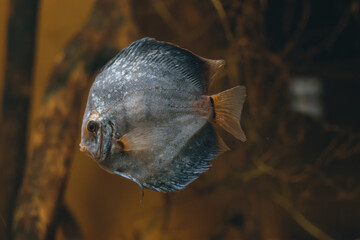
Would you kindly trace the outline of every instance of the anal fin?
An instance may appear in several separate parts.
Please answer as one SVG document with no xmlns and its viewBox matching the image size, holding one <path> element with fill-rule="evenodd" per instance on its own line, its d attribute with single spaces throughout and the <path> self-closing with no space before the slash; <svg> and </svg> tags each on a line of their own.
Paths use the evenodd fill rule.
<svg viewBox="0 0 360 240">
<path fill-rule="evenodd" d="M 215 134 L 217 135 L 217 139 L 218 143 L 219 154 L 229 151 L 230 149 L 223 140 L 219 134 Z"/>
<path fill-rule="evenodd" d="M 216 131 L 210 122 L 206 122 L 204 126 L 195 133 L 191 138 L 169 163 L 167 167 L 158 171 L 155 175 L 144 182 L 144 187 L 158 191 L 168 192 L 169 191 L 177 191 L 182 189 L 199 177 L 199 175 L 210 168 L 210 161 L 221 153 L 219 139 L 216 135 Z"/>
</svg>

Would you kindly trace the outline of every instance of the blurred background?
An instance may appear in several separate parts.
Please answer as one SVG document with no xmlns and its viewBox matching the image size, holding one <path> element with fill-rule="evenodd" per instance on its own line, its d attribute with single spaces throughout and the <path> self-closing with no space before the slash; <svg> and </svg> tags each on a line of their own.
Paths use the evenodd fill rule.
<svg viewBox="0 0 360 240">
<path fill-rule="evenodd" d="M 127 239 L 131 240 L 164 239 L 230 239 L 360 239 L 360 1 L 354 0 L 278 0 L 181 0 L 132 1 L 128 0 L 49 0 L 45 1 L 25 0 L 0 0 L 0 239 Z M 88 156 L 79 152 L 80 126 L 88 91 L 97 71 L 119 50 L 131 42 L 145 36 L 175 43 L 206 58 L 225 59 L 227 64 L 210 89 L 211 94 L 240 84 L 247 87 L 247 97 L 241 122 L 249 141 L 242 143 L 222 130 L 221 135 L 232 150 L 213 160 L 211 169 L 182 191 L 165 194 L 147 190 L 141 203 L 141 191 L 136 184 L 119 176 L 112 175 L 99 168 Z"/>
</svg>

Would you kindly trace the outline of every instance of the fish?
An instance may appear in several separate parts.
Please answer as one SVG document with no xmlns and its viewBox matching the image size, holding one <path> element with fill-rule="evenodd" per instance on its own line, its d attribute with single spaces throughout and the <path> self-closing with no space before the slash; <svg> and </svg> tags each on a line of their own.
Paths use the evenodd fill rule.
<svg viewBox="0 0 360 240">
<path fill-rule="evenodd" d="M 85 152 L 98 163 L 100 167 L 111 173 L 119 175 L 133 181 L 139 185 L 142 191 L 145 188 L 161 192 L 171 192 L 183 189 L 211 167 L 210 161 L 229 149 L 218 133 L 218 127 L 222 128 L 241 141 L 246 141 L 246 137 L 240 123 L 243 106 L 246 96 L 246 88 L 239 85 L 219 93 L 207 96 L 208 89 L 216 74 L 225 64 L 225 60 L 213 60 L 201 57 L 185 49 L 173 44 L 156 40 L 152 38 L 143 38 L 132 43 L 122 50 L 99 71 L 90 89 L 81 127 L 81 136 L 80 151 Z"/>
</svg>

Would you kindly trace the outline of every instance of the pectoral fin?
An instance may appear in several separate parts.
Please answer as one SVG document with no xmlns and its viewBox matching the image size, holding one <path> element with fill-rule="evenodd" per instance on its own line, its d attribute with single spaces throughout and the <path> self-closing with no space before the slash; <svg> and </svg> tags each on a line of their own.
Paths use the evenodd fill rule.
<svg viewBox="0 0 360 240">
<path fill-rule="evenodd" d="M 118 150 L 123 152 L 138 151 L 144 151 L 148 149 L 153 149 L 161 143 L 164 133 L 161 127 L 153 127 L 146 126 L 142 127 L 138 127 L 125 134 L 119 139 L 118 138 L 115 142 Z"/>
</svg>

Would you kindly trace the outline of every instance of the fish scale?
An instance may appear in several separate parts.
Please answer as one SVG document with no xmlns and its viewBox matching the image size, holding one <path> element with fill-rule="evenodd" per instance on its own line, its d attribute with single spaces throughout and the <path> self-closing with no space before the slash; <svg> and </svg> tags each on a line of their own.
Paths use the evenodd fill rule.
<svg viewBox="0 0 360 240">
<path fill-rule="evenodd" d="M 224 61 L 205 59 L 175 45 L 148 38 L 143 38 L 131 44 L 120 52 L 101 69 L 90 90 L 82 124 L 80 150 L 86 152 L 94 159 L 108 172 L 114 173 L 136 182 L 139 186 L 162 192 L 181 190 L 210 167 L 210 161 L 228 148 L 216 131 L 213 125 L 219 125 L 242 141 L 247 140 L 239 123 L 242 109 L 245 98 L 245 87 L 239 86 L 211 96 L 206 95 L 210 81 L 214 78 L 214 74 L 224 65 Z"/>
</svg>

